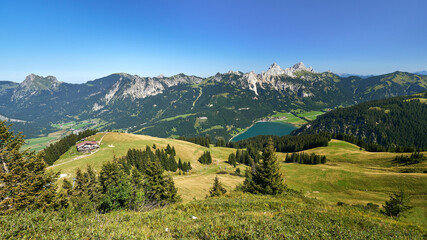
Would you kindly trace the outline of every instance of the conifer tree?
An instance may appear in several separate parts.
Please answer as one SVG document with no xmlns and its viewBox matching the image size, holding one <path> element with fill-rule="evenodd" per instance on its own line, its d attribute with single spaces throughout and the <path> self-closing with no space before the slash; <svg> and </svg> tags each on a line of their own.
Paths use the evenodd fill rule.
<svg viewBox="0 0 427 240">
<path fill-rule="evenodd" d="M 223 186 L 221 182 L 219 180 L 217 175 L 214 180 L 214 182 L 213 186 L 210 190 L 209 192 L 210 194 L 209 196 L 211 197 L 220 196 L 226 193 L 227 192 L 225 188 Z"/>
<path fill-rule="evenodd" d="M 169 166 L 168 170 L 173 172 L 177 172 L 176 171 L 178 168 L 178 164 L 176 162 L 174 155 L 171 154 L 169 158 Z"/>
<path fill-rule="evenodd" d="M 405 212 L 413 208 L 413 207 L 409 205 L 410 203 L 408 195 L 405 192 L 401 191 L 398 193 L 394 193 L 390 195 L 390 198 L 388 202 L 387 200 L 383 206 L 384 210 L 383 211 L 384 214 L 389 216 L 398 218 L 399 217 Z"/>
<path fill-rule="evenodd" d="M 236 155 L 233 153 L 231 153 L 228 158 L 228 163 L 234 166 L 235 168 L 236 166 Z"/>
<path fill-rule="evenodd" d="M 181 171 L 183 168 L 183 164 L 181 158 L 180 157 L 178 163 L 178 167 Z"/>
<path fill-rule="evenodd" d="M 245 192 L 265 194 L 273 195 L 280 194 L 284 191 L 286 187 L 284 183 L 284 180 L 280 172 L 280 167 L 278 163 L 277 159 L 275 155 L 273 142 L 270 138 L 267 145 L 262 154 L 261 161 L 257 164 L 255 166 L 254 172 L 246 171 L 246 178 L 243 184 L 243 189 Z"/>
<path fill-rule="evenodd" d="M 144 192 L 143 187 L 144 182 L 143 181 L 143 176 L 141 172 L 137 169 L 134 167 L 131 172 L 131 185 L 132 189 L 131 196 L 129 202 L 129 209 L 134 210 L 138 210 L 142 207 L 145 200 Z"/>
<path fill-rule="evenodd" d="M 50 171 L 46 171 L 46 164 L 43 159 L 43 155 L 28 150 L 20 151 L 21 146 L 24 144 L 24 137 L 20 134 L 16 135 L 10 131 L 10 126 L 6 126 L 4 121 L 0 123 L 0 210 L 4 213 L 10 213 L 22 209 L 42 209 L 57 208 L 66 205 L 61 196 L 56 194 L 57 188 L 55 184 L 58 174 Z"/>
<path fill-rule="evenodd" d="M 102 197 L 100 205 L 100 211 L 106 212 L 114 209 L 125 208 L 129 207 L 129 202 L 131 195 L 132 190 L 129 176 L 125 172 L 120 164 L 115 160 L 102 164 L 102 169 L 99 175 L 99 180 L 101 188 Z"/>
<path fill-rule="evenodd" d="M 73 188 L 72 184 L 69 180 L 65 179 L 63 181 L 62 188 L 64 191 L 67 197 L 71 197 Z"/>
<path fill-rule="evenodd" d="M 96 173 L 92 167 L 88 165 L 85 173 L 79 167 L 77 170 L 75 180 L 74 188 L 72 192 L 71 201 L 74 208 L 79 210 L 83 212 L 89 213 L 94 211 L 97 209 L 100 199 L 100 192 L 98 180 L 96 176 Z"/>
<path fill-rule="evenodd" d="M 144 186 L 145 196 L 148 204 L 155 206 L 158 205 L 162 206 L 169 202 L 176 202 L 179 198 L 177 194 L 177 190 L 174 185 L 173 179 L 169 176 L 163 176 L 163 170 L 158 161 L 154 160 L 147 162 L 147 166 L 145 170 L 145 177 Z"/>
</svg>

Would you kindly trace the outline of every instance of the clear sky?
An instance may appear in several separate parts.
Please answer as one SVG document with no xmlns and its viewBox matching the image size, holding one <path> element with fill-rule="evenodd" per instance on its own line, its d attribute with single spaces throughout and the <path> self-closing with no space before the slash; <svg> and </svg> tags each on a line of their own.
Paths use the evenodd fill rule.
<svg viewBox="0 0 427 240">
<path fill-rule="evenodd" d="M 22 81 L 26 75 L 33 73 L 44 76 L 54 74 L 60 81 L 73 82 L 85 82 L 117 72 L 124 72 L 143 76 L 172 75 L 182 73 L 206 77 L 231 70 L 264 72 L 274 61 L 284 68 L 300 61 L 320 72 L 330 70 L 337 73 L 380 74 L 398 70 L 412 72 L 427 69 L 427 0 L 353 0 L 302 0 L 216 1 L 198 0 L 194 1 L 176 0 L 134 1 L 54 0 L 48 1 L 0 0 L 0 80 Z"/>
</svg>

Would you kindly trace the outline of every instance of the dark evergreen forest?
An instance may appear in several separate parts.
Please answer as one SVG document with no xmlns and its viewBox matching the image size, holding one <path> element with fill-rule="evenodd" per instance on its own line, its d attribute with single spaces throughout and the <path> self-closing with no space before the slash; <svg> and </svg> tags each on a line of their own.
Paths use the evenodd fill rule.
<svg viewBox="0 0 427 240">
<path fill-rule="evenodd" d="M 319 117 L 315 120 L 292 133 L 294 135 L 316 134 L 324 132 L 330 133 L 334 137 L 355 143 L 369 151 L 381 151 L 410 152 L 427 149 L 427 105 L 425 102 L 427 95 L 427 91 L 415 95 L 378 100 L 362 103 L 351 107 L 335 109 Z"/>
</svg>

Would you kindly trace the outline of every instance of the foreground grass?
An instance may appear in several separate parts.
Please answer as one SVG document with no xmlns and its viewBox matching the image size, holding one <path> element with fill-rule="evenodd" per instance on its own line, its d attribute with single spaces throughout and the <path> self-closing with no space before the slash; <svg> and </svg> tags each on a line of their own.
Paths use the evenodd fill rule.
<svg viewBox="0 0 427 240">
<path fill-rule="evenodd" d="M 146 212 L 117 211 L 101 215 L 82 215 L 65 211 L 50 213 L 26 212 L 9 216 L 0 216 L 0 238 L 5 239 L 135 239 L 169 239 L 173 238 L 186 239 L 281 239 L 285 238 L 298 239 L 424 239 L 427 233 L 424 227 L 397 221 L 374 212 L 370 212 L 352 207 L 341 207 L 324 204 L 317 200 L 308 198 L 296 193 L 288 193 L 283 196 L 259 196 L 234 192 L 225 197 L 209 199 L 171 205 L 165 208 Z"/>
</svg>

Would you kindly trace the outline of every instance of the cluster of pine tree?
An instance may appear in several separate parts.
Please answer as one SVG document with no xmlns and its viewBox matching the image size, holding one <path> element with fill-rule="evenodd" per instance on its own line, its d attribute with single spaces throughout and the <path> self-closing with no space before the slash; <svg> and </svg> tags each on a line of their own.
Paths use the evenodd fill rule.
<svg viewBox="0 0 427 240">
<path fill-rule="evenodd" d="M 202 137 L 203 136 L 195 137 L 187 137 L 181 136 L 177 138 L 179 139 L 177 140 L 181 140 L 193 143 L 209 148 L 211 142 L 210 137 L 206 136 Z"/>
<path fill-rule="evenodd" d="M 141 210 L 143 208 L 151 208 L 157 206 L 162 206 L 168 203 L 175 202 L 180 199 L 171 177 L 163 174 L 163 170 L 159 163 L 158 159 L 154 158 L 154 160 L 147 159 L 146 165 L 143 171 L 133 167 L 128 171 L 121 161 L 115 160 L 102 164 L 102 169 L 98 176 L 91 166 L 87 167 L 86 171 L 78 170 L 73 184 L 65 179 L 63 183 L 63 190 L 70 200 L 70 203 L 73 209 L 84 212 L 91 212 L 95 211 L 102 212 L 106 212 L 117 209 Z"/>
<path fill-rule="evenodd" d="M 233 153 L 229 155 L 227 163 L 228 163 L 236 167 L 237 163 L 243 164 L 251 167 L 255 164 L 258 163 L 261 156 L 258 150 L 254 148 L 250 147 L 246 150 L 241 149 L 237 149 L 235 154 Z"/>
<path fill-rule="evenodd" d="M 77 134 L 71 134 L 63 138 L 57 142 L 49 145 L 49 146 L 44 149 L 44 160 L 48 165 L 52 165 L 56 160 L 58 160 L 61 155 L 68 151 L 70 147 L 76 144 L 76 142 L 89 136 L 93 135 L 99 131 L 97 130 L 92 130 L 88 129 L 76 135 Z"/>
<path fill-rule="evenodd" d="M 212 163 L 212 159 L 211 155 L 209 151 L 207 151 L 203 153 L 198 160 L 199 162 L 203 164 L 207 164 L 207 165 Z"/>
<path fill-rule="evenodd" d="M 280 167 L 275 154 L 273 142 L 271 139 L 268 139 L 267 145 L 262 154 L 260 161 L 252 167 L 252 171 L 246 171 L 245 180 L 242 187 L 243 191 L 252 193 L 257 194 L 264 194 L 275 195 L 283 193 L 286 189 L 283 176 L 280 172 Z"/>
<path fill-rule="evenodd" d="M 192 167 L 189 161 L 188 162 L 184 162 L 180 159 L 182 158 L 179 158 L 178 165 L 178 169 L 185 173 L 190 171 L 192 168 Z"/>
<path fill-rule="evenodd" d="M 12 213 L 19 210 L 27 209 L 33 210 L 38 209 L 42 210 L 63 208 L 67 206 L 67 202 L 65 196 L 57 193 L 57 189 L 55 184 L 58 174 L 51 171 L 45 171 L 47 165 L 43 159 L 43 153 L 36 154 L 34 151 L 24 150 L 19 149 L 24 145 L 24 137 L 20 134 L 16 135 L 10 131 L 10 126 L 6 126 L 5 121 L 0 121 L 0 214 L 5 214 Z"/>
<path fill-rule="evenodd" d="M 25 209 L 34 210 L 46 210 L 51 209 L 55 210 L 70 207 L 76 211 L 83 212 L 106 212 L 116 209 L 130 209 L 137 210 L 159 206 L 178 201 L 179 197 L 172 178 L 165 174 L 158 157 L 147 147 L 146 155 L 140 155 L 137 150 L 130 151 L 129 158 L 115 159 L 102 165 L 102 169 L 98 175 L 90 165 L 85 171 L 78 169 L 74 181 L 63 180 L 62 190 L 58 192 L 56 182 L 58 174 L 46 170 L 47 165 L 43 159 L 43 152 L 37 154 L 31 150 L 19 151 L 24 143 L 22 134 L 14 135 L 4 123 L 0 121 L 0 214 L 6 214 Z"/>
<path fill-rule="evenodd" d="M 322 146 L 327 146 L 331 138 L 330 134 L 320 133 L 322 134 L 310 134 L 294 136 L 273 136 L 263 135 L 254 137 L 236 142 L 235 143 L 231 142 L 227 145 L 230 147 L 237 148 L 251 148 L 256 149 L 260 151 L 265 148 L 270 137 L 277 152 L 296 152 Z"/>
<path fill-rule="evenodd" d="M 421 162 L 425 160 L 423 154 L 419 152 L 415 152 L 408 156 L 403 156 L 405 155 L 397 156 L 395 157 L 394 162 L 406 165 L 416 164 Z"/>
<path fill-rule="evenodd" d="M 289 154 L 286 155 L 285 162 L 290 163 L 309 164 L 322 164 L 326 163 L 326 156 L 322 155 L 318 155 L 313 153 L 312 154 L 298 153 L 293 153 L 289 155 Z"/>
<path fill-rule="evenodd" d="M 226 142 L 224 138 L 222 137 L 218 137 L 215 144 L 215 147 L 226 147 Z"/>
<path fill-rule="evenodd" d="M 168 144 L 165 150 L 161 149 L 154 146 L 156 151 L 154 151 L 147 145 L 145 150 L 129 149 L 126 155 L 117 160 L 123 165 L 126 172 L 130 173 L 132 167 L 136 167 L 139 171 L 144 171 L 147 165 L 147 160 L 155 161 L 156 159 L 159 161 L 162 168 L 167 171 L 175 172 L 179 169 L 184 172 L 187 172 L 192 169 L 190 162 L 183 162 L 180 158 L 178 164 L 175 159 L 176 153 L 174 146 L 173 148 Z"/>
</svg>

